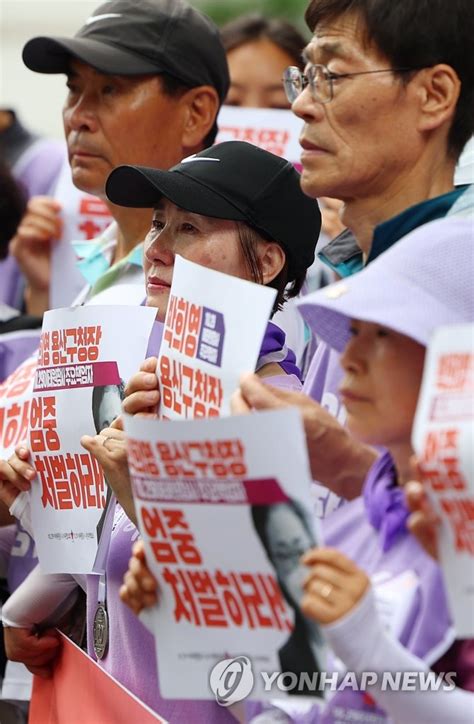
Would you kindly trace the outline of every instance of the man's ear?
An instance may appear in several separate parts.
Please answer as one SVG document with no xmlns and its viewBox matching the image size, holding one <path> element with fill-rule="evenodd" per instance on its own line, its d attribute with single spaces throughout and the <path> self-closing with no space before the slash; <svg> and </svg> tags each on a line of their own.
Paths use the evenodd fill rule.
<svg viewBox="0 0 474 724">
<path fill-rule="evenodd" d="M 262 280 L 264 285 L 269 283 L 278 276 L 285 264 L 286 258 L 285 252 L 280 245 L 275 242 L 260 242 L 258 246 L 258 254 L 260 262 L 262 274 Z"/>
<path fill-rule="evenodd" d="M 421 70 L 417 79 L 418 85 L 421 112 L 419 118 L 418 125 L 419 131 L 428 131 L 437 129 L 447 122 L 450 127 L 454 115 L 461 88 L 461 82 L 455 70 L 447 64 L 438 64 L 432 67 Z"/>
<path fill-rule="evenodd" d="M 188 155 L 200 150 L 205 146 L 204 141 L 206 137 L 213 127 L 220 104 L 219 97 L 216 89 L 211 86 L 199 86 L 189 90 L 182 96 L 181 101 L 184 107 L 185 113 L 182 142 L 183 148 Z"/>
</svg>

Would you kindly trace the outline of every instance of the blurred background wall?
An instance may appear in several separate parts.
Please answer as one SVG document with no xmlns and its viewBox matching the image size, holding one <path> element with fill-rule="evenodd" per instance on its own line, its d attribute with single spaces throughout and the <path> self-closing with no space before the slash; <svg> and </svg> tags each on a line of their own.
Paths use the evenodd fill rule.
<svg viewBox="0 0 474 724">
<path fill-rule="evenodd" d="M 21 50 L 27 40 L 36 35 L 73 35 L 97 6 L 101 4 L 101 0 L 26 0 L 0 0 L 0 107 L 16 109 L 24 124 L 33 130 L 55 137 L 62 137 L 61 116 L 60 112 L 65 94 L 65 76 L 48 76 L 31 72 L 21 62 Z M 219 24 L 246 12 L 257 11 L 270 15 L 282 16 L 304 28 L 303 16 L 308 0 L 191 0 L 191 4 L 207 13 Z"/>
</svg>

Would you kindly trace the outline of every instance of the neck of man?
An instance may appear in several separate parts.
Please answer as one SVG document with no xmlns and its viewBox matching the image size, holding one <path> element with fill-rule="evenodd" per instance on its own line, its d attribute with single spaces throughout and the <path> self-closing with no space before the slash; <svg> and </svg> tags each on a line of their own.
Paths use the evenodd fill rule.
<svg viewBox="0 0 474 724">
<path fill-rule="evenodd" d="M 342 222 L 353 232 L 366 260 L 368 256 L 372 245 L 373 235 L 375 227 L 401 213 L 410 207 L 422 202 L 452 191 L 454 187 L 454 177 L 455 161 L 447 160 L 444 155 L 444 162 L 440 163 L 434 158 L 432 163 L 426 164 L 423 158 L 405 174 L 399 175 L 381 191 L 376 185 L 373 194 L 369 194 L 361 198 L 352 198 L 344 199 L 344 205 L 341 215 Z"/>
<path fill-rule="evenodd" d="M 410 460 L 414 453 L 410 441 L 393 444 L 388 447 L 391 456 L 394 462 L 397 473 L 398 484 L 403 487 L 407 482 L 413 478 L 413 475 L 411 471 Z"/>
<path fill-rule="evenodd" d="M 114 256 L 113 263 L 116 263 L 127 256 L 137 245 L 143 241 L 150 230 L 153 210 L 149 209 L 138 209 L 122 207 L 106 202 L 110 212 L 116 222 L 118 227 L 117 244 Z"/>
</svg>

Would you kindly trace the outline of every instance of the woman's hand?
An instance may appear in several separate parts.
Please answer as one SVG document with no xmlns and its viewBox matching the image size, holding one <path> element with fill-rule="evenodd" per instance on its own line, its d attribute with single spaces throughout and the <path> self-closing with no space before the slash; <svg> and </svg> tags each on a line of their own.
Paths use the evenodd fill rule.
<svg viewBox="0 0 474 724">
<path fill-rule="evenodd" d="M 314 548 L 301 557 L 302 563 L 309 567 L 309 572 L 303 584 L 304 594 L 301 604 L 301 608 L 304 614 L 320 624 L 332 624 L 349 613 L 360 601 L 370 584 L 367 575 L 342 553 L 337 550 L 329 548 Z"/>
<path fill-rule="evenodd" d="M 118 501 L 131 521 L 136 525 L 137 521 L 134 504 L 126 451 L 126 440 L 125 433 L 116 427 L 103 428 L 99 435 L 91 436 L 82 436 L 81 445 L 94 456 L 103 470 L 107 482 L 113 491 Z"/>
<path fill-rule="evenodd" d="M 282 409 L 291 406 L 297 407 L 303 420 L 310 463 L 313 479 L 323 483 L 336 494 L 347 499 L 352 499 L 360 495 L 365 478 L 371 466 L 377 458 L 378 453 L 370 447 L 358 441 L 324 408 L 303 392 L 289 391 L 266 385 L 254 374 L 244 374 L 240 380 L 240 387 L 233 394 L 231 400 L 232 414 L 247 414 L 253 409 L 258 411 Z"/>
<path fill-rule="evenodd" d="M 420 544 L 430 556 L 436 560 L 438 559 L 438 533 L 440 521 L 433 508 L 427 495 L 423 484 L 417 480 L 411 480 L 403 487 L 407 506 L 411 512 L 407 522 L 407 525 L 410 531 L 417 539 Z"/>
<path fill-rule="evenodd" d="M 16 234 L 10 242 L 9 251 L 16 259 L 27 282 L 25 293 L 26 308 L 29 313 L 41 316 L 49 307 L 49 291 L 51 271 L 51 253 L 53 240 L 60 238 L 62 232 L 61 205 L 53 198 L 45 196 L 35 196 L 28 201 L 27 210 L 18 227 Z"/>
<path fill-rule="evenodd" d="M 128 570 L 125 574 L 123 584 L 120 589 L 120 598 L 137 616 L 143 608 L 147 608 L 154 605 L 158 600 L 158 585 L 156 580 L 149 570 L 145 557 L 145 550 L 143 542 L 140 540 L 135 543 L 132 550 L 132 557 L 129 562 L 129 566 Z"/>
<path fill-rule="evenodd" d="M 36 477 L 36 471 L 30 462 L 30 452 L 26 447 L 24 442 L 16 447 L 15 451 L 8 461 L 0 460 L 0 500 L 9 507 L 11 506 L 20 492 L 29 490 L 31 486 L 31 481 Z"/>
<path fill-rule="evenodd" d="M 140 367 L 140 371 L 131 377 L 125 388 L 125 398 L 122 404 L 123 411 L 132 415 L 139 414 L 153 417 L 157 417 L 157 410 L 160 400 L 159 384 L 157 374 L 156 376 L 157 357 L 150 357 L 145 360 Z"/>
</svg>

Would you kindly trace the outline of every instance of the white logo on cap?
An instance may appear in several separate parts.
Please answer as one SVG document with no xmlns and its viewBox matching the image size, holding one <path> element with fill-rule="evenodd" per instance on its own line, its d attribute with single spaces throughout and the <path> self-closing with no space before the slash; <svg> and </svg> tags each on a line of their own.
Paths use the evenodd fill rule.
<svg viewBox="0 0 474 724">
<path fill-rule="evenodd" d="M 102 14 L 94 16 L 89 17 L 84 24 L 89 25 L 96 22 L 100 20 L 119 17 L 122 17 L 122 14 L 114 13 L 110 13 L 106 14 Z"/>
<path fill-rule="evenodd" d="M 188 157 L 187 157 L 180 162 L 183 163 L 188 163 L 198 161 L 205 161 L 220 162 L 220 159 L 216 158 L 209 157 L 205 157 L 193 155 Z"/>
</svg>

